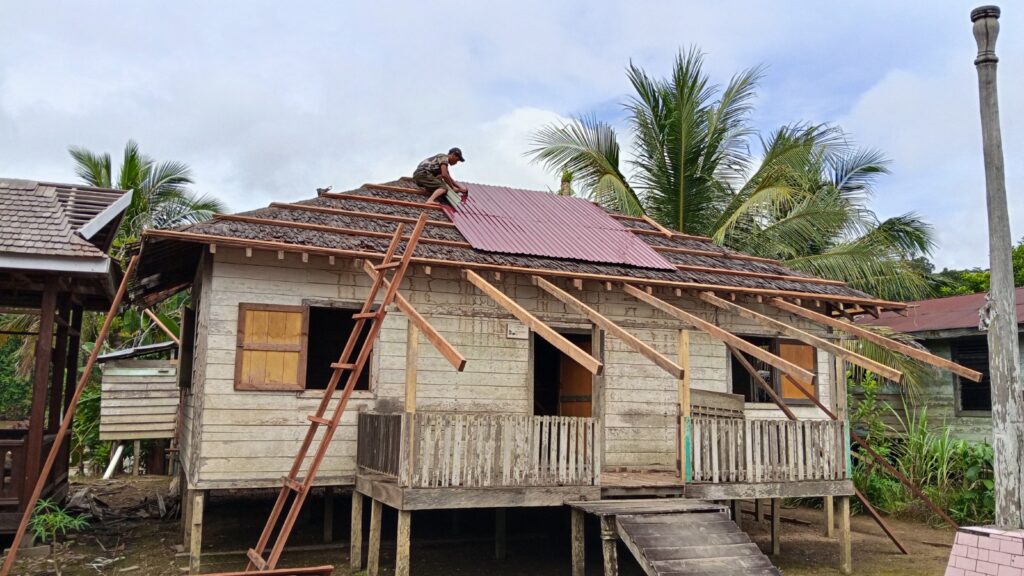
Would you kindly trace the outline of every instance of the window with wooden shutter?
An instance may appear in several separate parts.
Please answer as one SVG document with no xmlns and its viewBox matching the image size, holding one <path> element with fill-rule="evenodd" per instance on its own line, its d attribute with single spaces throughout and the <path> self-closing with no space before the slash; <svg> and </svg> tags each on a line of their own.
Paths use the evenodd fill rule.
<svg viewBox="0 0 1024 576">
<path fill-rule="evenodd" d="M 305 388 L 308 317 L 307 309 L 302 306 L 268 305 L 261 304 L 240 304 L 236 358 L 235 390 L 275 390 L 282 391 L 301 390 Z"/>
<path fill-rule="evenodd" d="M 799 342 L 779 340 L 778 345 L 778 356 L 814 373 L 817 372 L 815 348 L 809 345 Z M 808 401 L 807 397 L 801 391 L 796 384 L 797 379 L 790 375 L 781 373 L 779 380 L 779 393 L 784 400 Z M 806 390 L 811 391 L 817 398 L 817 389 L 813 382 L 802 380 L 798 381 Z"/>
</svg>

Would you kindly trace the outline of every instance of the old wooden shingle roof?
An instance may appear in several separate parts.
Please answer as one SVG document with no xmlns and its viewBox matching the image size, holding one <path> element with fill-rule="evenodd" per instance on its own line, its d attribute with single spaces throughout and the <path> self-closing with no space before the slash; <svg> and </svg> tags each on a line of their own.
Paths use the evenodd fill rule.
<svg viewBox="0 0 1024 576">
<path fill-rule="evenodd" d="M 113 207 L 116 211 L 118 202 L 127 193 L 123 191 L 12 179 L 0 179 L 0 255 L 27 255 L 87 258 L 106 258 L 112 234 L 103 233 L 118 226 L 120 211 L 115 214 L 104 214 Z M 95 223 L 89 234 L 82 234 L 83 228 Z M 102 216 L 108 216 L 104 221 L 97 221 Z"/>
<path fill-rule="evenodd" d="M 616 279 L 689 289 L 730 289 L 741 292 L 774 294 L 897 308 L 900 304 L 880 301 L 841 282 L 821 279 L 793 270 L 774 261 L 738 253 L 718 245 L 707 238 L 669 232 L 650 221 L 618 214 L 612 216 L 675 267 L 674 271 L 522 254 L 487 252 L 472 247 L 440 207 L 424 208 L 425 193 L 405 178 L 385 185 L 368 185 L 340 194 L 329 193 L 293 204 L 273 203 L 269 207 L 234 215 L 227 215 L 172 231 L 147 231 L 133 294 L 149 297 L 183 287 L 192 279 L 198 259 L 195 244 L 218 244 L 356 257 L 375 257 L 383 254 L 398 223 L 415 220 L 425 208 L 431 217 L 414 255 L 414 263 L 515 271 L 596 279 Z M 184 251 L 187 244 L 194 245 L 188 256 Z"/>
</svg>

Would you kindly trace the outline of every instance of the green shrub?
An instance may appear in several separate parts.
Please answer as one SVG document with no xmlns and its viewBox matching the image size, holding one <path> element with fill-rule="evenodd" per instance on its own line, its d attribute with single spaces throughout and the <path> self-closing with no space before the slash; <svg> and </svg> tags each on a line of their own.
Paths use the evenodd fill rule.
<svg viewBox="0 0 1024 576">
<path fill-rule="evenodd" d="M 851 423 L 863 432 L 869 445 L 959 523 L 987 524 L 994 520 L 993 448 L 987 443 L 972 443 L 952 438 L 948 426 L 930 426 L 927 407 L 916 409 L 904 403 L 902 413 L 877 398 L 878 380 L 868 376 L 855 384 L 863 396 L 851 412 Z M 935 522 L 942 521 L 893 476 L 876 464 L 865 454 L 855 451 L 854 483 L 876 507 L 890 514 L 916 517 Z M 893 415 L 898 424 L 894 428 L 884 425 L 883 415 L 887 413 Z"/>
</svg>

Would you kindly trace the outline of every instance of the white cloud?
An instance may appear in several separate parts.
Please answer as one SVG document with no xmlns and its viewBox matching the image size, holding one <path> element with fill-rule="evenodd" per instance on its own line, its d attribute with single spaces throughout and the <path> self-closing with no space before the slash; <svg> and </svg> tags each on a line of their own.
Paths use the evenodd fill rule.
<svg viewBox="0 0 1024 576">
<path fill-rule="evenodd" d="M 315 187 L 332 184 L 338 189 L 406 174 L 425 156 L 458 144 L 470 160 L 456 169 L 457 178 L 538 188 L 554 187 L 557 179 L 523 157 L 530 133 L 542 124 L 597 109 L 607 113 L 630 92 L 623 69 L 631 60 L 661 75 L 681 47 L 696 44 L 708 53 L 707 66 L 719 84 L 740 69 L 763 63 L 770 65 L 755 119 L 767 129 L 792 121 L 840 121 L 862 144 L 887 150 L 896 161 L 877 201 L 882 216 L 914 209 L 938 225 L 941 243 L 940 264 L 983 265 L 983 208 L 965 196 L 980 191 L 980 165 L 967 0 L 955 0 L 940 7 L 925 0 L 907 0 L 896 10 L 882 0 L 829 5 L 803 0 L 758 3 L 736 0 L 708 3 L 655 0 L 642 6 L 616 2 L 523 0 L 517 3 L 380 1 L 226 2 L 123 3 L 105 0 L 87 4 L 43 1 L 6 3 L 0 25 L 0 171 L 1 175 L 52 180 L 76 179 L 65 148 L 72 144 L 117 154 L 129 137 L 158 159 L 184 161 L 194 168 L 198 190 L 222 197 L 234 211 L 309 196 Z M 1016 135 L 1022 97 L 1013 82 L 1023 42 L 1008 31 L 1022 28 L 1023 18 L 1010 10 L 1003 18 L 1007 39 L 1001 39 L 1004 117 L 1011 194 L 1019 181 L 1013 159 L 1020 149 Z M 1015 233 L 1022 233 L 1018 208 Z"/>
<path fill-rule="evenodd" d="M 928 75 L 906 70 L 893 70 L 861 96 L 848 115 L 840 120 L 841 125 L 855 134 L 859 142 L 883 149 L 892 159 L 893 175 L 884 179 L 874 205 L 883 216 L 914 211 L 935 225 L 939 247 L 934 258 L 939 267 L 988 267 L 988 250 L 984 171 L 981 156 L 981 134 L 975 71 L 966 58 L 957 58 L 942 69 Z M 1006 127 L 1017 126 L 1024 113 L 1016 88 L 1009 80 L 1017 75 L 1014 66 L 1001 71 L 1004 91 L 1002 109 L 1007 167 L 1007 184 L 1014 238 L 1024 233 L 1024 196 L 1021 192 L 1022 179 L 1014 161 L 1024 144 L 1024 134 Z"/>
</svg>

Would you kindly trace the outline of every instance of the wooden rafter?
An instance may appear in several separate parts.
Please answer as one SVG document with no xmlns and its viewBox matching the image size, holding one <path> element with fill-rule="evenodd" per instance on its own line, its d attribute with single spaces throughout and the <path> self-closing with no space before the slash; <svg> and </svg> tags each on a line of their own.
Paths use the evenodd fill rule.
<svg viewBox="0 0 1024 576">
<path fill-rule="evenodd" d="M 697 290 L 727 290 L 740 294 L 801 298 L 809 300 L 832 300 L 882 306 L 888 309 L 904 308 L 904 303 L 852 296 L 835 296 L 824 294 L 764 288 L 732 287 L 700 283 L 658 279 L 646 279 L 626 276 L 515 266 L 423 257 L 413 257 L 412 262 L 416 264 L 441 267 L 536 275 L 548 277 L 577 278 L 602 282 L 634 283 L 648 286 Z M 318 255 L 378 259 L 382 256 L 379 252 L 343 249 L 295 244 L 286 242 L 250 239 L 168 230 L 147 230 L 144 235 L 153 238 L 161 238 L 242 248 L 251 247 L 274 251 L 305 252 Z"/>
<path fill-rule="evenodd" d="M 345 200 L 364 201 L 374 203 L 402 206 L 424 210 L 432 210 L 443 211 L 442 207 L 437 204 L 430 204 L 423 202 L 418 202 L 398 200 L 351 194 L 333 193 L 324 193 L 320 197 Z"/>
<path fill-rule="evenodd" d="M 497 304 L 526 325 L 539 336 L 543 338 L 593 374 L 598 375 L 603 371 L 603 363 L 571 342 L 552 328 L 529 312 L 509 297 L 488 282 L 482 277 L 471 270 L 464 270 L 465 278 L 489 297 Z"/>
<path fill-rule="evenodd" d="M 626 293 L 676 318 L 701 330 L 711 336 L 764 362 L 789 375 L 793 378 L 813 383 L 816 382 L 816 374 L 765 350 L 727 331 L 671 304 L 626 283 L 623 287 Z"/>
<path fill-rule="evenodd" d="M 880 335 L 846 321 L 840 320 L 827 315 L 812 311 L 779 298 L 772 298 L 767 302 L 772 306 L 793 314 L 847 333 L 888 349 L 898 352 L 914 359 L 951 372 L 978 383 L 983 375 L 979 372 L 960 365 L 922 350 Z"/>
<path fill-rule="evenodd" d="M 361 229 L 347 228 L 287 220 L 272 219 L 248 216 L 222 214 L 218 214 L 213 217 L 218 220 L 233 221 L 255 224 L 274 226 L 307 230 L 327 233 L 388 239 L 392 237 L 392 233 Z M 443 245 L 452 247 L 472 249 L 472 245 L 467 242 L 424 237 L 420 239 L 420 243 Z"/>
<path fill-rule="evenodd" d="M 418 188 L 409 188 L 385 184 L 366 183 L 362 185 L 362 188 L 376 189 L 423 196 L 430 196 L 432 193 Z"/>
<path fill-rule="evenodd" d="M 709 292 L 704 292 L 699 296 L 703 301 L 747 319 L 752 320 L 766 327 L 776 330 L 804 343 L 815 347 L 875 373 L 894 382 L 900 382 L 902 378 L 902 373 L 890 367 L 860 355 L 834 343 L 806 332 L 780 321 L 718 297 Z"/>
<path fill-rule="evenodd" d="M 272 208 L 303 211 L 335 215 L 356 217 L 388 221 L 411 223 L 415 223 L 417 218 L 379 213 L 311 205 L 292 203 L 273 202 L 268 206 Z M 455 228 L 455 224 L 449 221 L 435 220 L 427 220 L 427 226 Z"/>
<path fill-rule="evenodd" d="M 424 335 L 427 339 L 457 371 L 462 372 L 468 360 L 438 332 L 402 295 L 396 292 L 395 301 L 398 308 Z M 377 279 L 378 272 L 374 270 L 373 264 L 368 261 L 363 261 L 363 269 L 373 280 Z M 390 282 L 386 277 L 383 281 L 385 289 L 390 288 Z"/>
<path fill-rule="evenodd" d="M 568 293 L 546 280 L 538 276 L 533 276 L 534 283 L 567 306 L 588 318 L 591 322 L 622 341 L 628 346 L 669 373 L 676 379 L 682 379 L 685 373 L 683 368 L 606 317 Z"/>
</svg>

